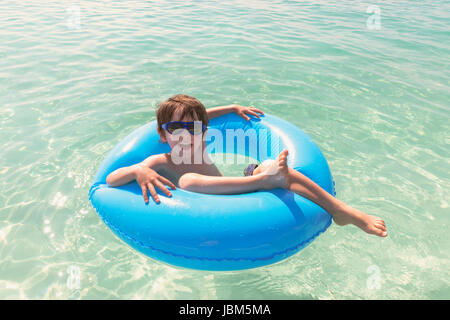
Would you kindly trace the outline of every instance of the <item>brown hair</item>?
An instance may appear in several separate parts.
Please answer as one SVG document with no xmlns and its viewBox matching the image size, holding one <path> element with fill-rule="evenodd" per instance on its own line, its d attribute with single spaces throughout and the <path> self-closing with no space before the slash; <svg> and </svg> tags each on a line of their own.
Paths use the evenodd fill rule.
<svg viewBox="0 0 450 320">
<path fill-rule="evenodd" d="M 177 94 L 160 103 L 156 112 L 157 122 L 158 127 L 161 131 L 161 125 L 170 121 L 175 111 L 181 108 L 181 119 L 187 115 L 190 115 L 194 120 L 196 114 L 198 118 L 204 125 L 208 125 L 208 117 L 207 112 L 203 104 L 199 100 L 194 97 L 182 94 Z"/>
</svg>

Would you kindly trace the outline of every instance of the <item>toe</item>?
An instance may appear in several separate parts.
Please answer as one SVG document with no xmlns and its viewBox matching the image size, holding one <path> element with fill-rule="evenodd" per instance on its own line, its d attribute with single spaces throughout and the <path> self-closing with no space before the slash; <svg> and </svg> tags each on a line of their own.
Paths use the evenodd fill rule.
<svg viewBox="0 0 450 320">
<path fill-rule="evenodd" d="M 385 224 L 381 223 L 376 223 L 376 226 L 384 231 L 386 231 L 387 228 L 386 228 Z"/>
<path fill-rule="evenodd" d="M 376 226 L 380 228 L 386 229 L 386 225 L 385 227 L 384 223 L 376 221 L 375 223 L 375 227 Z"/>
<path fill-rule="evenodd" d="M 376 226 L 377 227 L 373 229 L 375 230 L 373 230 L 375 234 L 382 237 L 386 237 L 387 236 L 387 232 L 385 228 L 380 227 Z"/>
<path fill-rule="evenodd" d="M 288 151 L 289 150 L 285 149 L 280 153 L 280 157 L 287 157 L 288 153 Z"/>
</svg>

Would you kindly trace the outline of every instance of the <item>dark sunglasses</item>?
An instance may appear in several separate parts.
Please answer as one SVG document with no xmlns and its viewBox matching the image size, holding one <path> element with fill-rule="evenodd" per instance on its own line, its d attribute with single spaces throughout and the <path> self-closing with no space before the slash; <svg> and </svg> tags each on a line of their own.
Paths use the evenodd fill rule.
<svg viewBox="0 0 450 320">
<path fill-rule="evenodd" d="M 183 122 L 181 121 L 172 121 L 161 125 L 161 127 L 167 131 L 171 134 L 172 134 L 178 129 L 186 129 L 192 135 L 196 134 L 200 134 L 200 132 L 195 132 L 195 122 L 200 123 L 202 122 L 200 121 Z M 202 129 L 201 133 L 205 132 L 207 128 L 207 126 L 203 124 L 202 125 Z"/>
</svg>

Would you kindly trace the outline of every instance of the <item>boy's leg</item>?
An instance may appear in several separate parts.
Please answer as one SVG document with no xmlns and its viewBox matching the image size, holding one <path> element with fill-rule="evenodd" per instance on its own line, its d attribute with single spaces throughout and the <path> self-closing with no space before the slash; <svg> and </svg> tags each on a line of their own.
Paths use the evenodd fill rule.
<svg viewBox="0 0 450 320">
<path fill-rule="evenodd" d="M 286 158 L 285 156 L 283 162 L 285 170 L 268 170 L 259 174 L 254 174 L 250 176 L 238 177 L 210 176 L 194 173 L 187 173 L 181 176 L 178 183 L 179 183 L 180 188 L 199 193 L 216 194 L 238 194 L 250 192 L 258 190 L 267 190 L 277 188 L 287 188 L 286 178 L 287 172 Z"/>
<path fill-rule="evenodd" d="M 341 225 L 352 224 L 357 226 L 367 233 L 373 234 L 384 237 L 387 236 L 386 226 L 383 220 L 377 217 L 366 214 L 352 207 L 337 199 L 323 189 L 313 181 L 301 173 L 286 166 L 288 151 L 284 149 L 273 163 L 265 165 L 263 163 L 252 172 L 257 175 L 272 170 L 275 168 L 285 173 L 286 183 L 286 188 L 296 193 L 301 195 L 317 204 L 323 208 L 331 215 L 336 224 Z"/>
<path fill-rule="evenodd" d="M 278 161 L 287 171 L 287 184 L 286 188 L 314 202 L 323 208 L 328 212 L 332 214 L 343 209 L 345 205 L 343 202 L 333 197 L 333 196 L 323 189 L 313 181 L 301 173 L 287 166 L 287 159 L 288 151 L 282 151 L 276 160 L 266 163 L 265 161 L 253 171 L 253 175 L 258 175 L 266 171 L 271 167 L 276 167 L 277 165 L 274 161 Z"/>
<path fill-rule="evenodd" d="M 343 202 L 337 199 L 323 189 L 310 179 L 296 170 L 289 168 L 289 189 L 305 197 L 314 202 L 326 210 L 332 216 L 334 221 L 339 225 L 354 224 L 366 232 L 372 234 L 384 237 L 387 236 L 386 226 L 382 219 L 369 215 L 349 206 Z"/>
<path fill-rule="evenodd" d="M 287 158 L 288 152 L 284 149 L 277 158 L 277 159 L 266 165 L 262 164 L 254 170 L 253 176 L 237 177 L 207 176 L 195 173 L 187 173 L 182 176 L 179 181 L 180 188 L 195 192 L 213 194 L 237 194 L 255 191 L 261 189 L 286 188 L 303 196 L 316 203 L 327 211 L 338 225 L 354 224 L 366 232 L 384 237 L 387 236 L 386 228 L 383 219 L 368 215 L 356 209 L 349 206 L 332 196 L 313 181 L 299 172 L 287 166 Z"/>
<path fill-rule="evenodd" d="M 274 170 L 269 169 L 258 174 L 254 174 L 250 176 L 238 177 L 210 176 L 194 173 L 187 173 L 181 176 L 178 182 L 180 188 L 199 193 L 216 194 L 238 194 L 250 192 L 258 190 L 267 190 L 277 188 L 286 188 L 287 164 L 286 165 L 287 149 L 285 154 L 280 154 L 277 159 L 272 166 Z M 283 166 L 283 171 L 278 168 L 279 163 Z"/>
<path fill-rule="evenodd" d="M 330 194 L 313 181 L 306 176 L 294 169 L 288 167 L 289 173 L 289 189 L 292 191 L 297 193 L 319 205 L 332 215 L 336 212 L 342 211 L 345 207 L 345 203 L 337 199 Z"/>
<path fill-rule="evenodd" d="M 187 173 L 180 177 L 179 182 L 179 188 L 195 192 L 210 194 L 240 194 L 254 191 L 264 188 L 264 177 L 261 175 L 257 176 L 237 177 L 209 176 L 193 173 Z"/>
</svg>

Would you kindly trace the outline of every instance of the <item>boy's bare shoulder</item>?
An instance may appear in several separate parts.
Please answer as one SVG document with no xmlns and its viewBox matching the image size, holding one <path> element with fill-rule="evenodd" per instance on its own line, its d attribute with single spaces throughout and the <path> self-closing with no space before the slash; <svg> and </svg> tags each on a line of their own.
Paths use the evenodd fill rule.
<svg viewBox="0 0 450 320">
<path fill-rule="evenodd" d="M 168 165 L 168 159 L 166 154 L 164 153 L 160 154 L 158 154 L 150 156 L 143 161 L 143 164 L 150 167 L 155 170 L 162 169 Z"/>
</svg>

